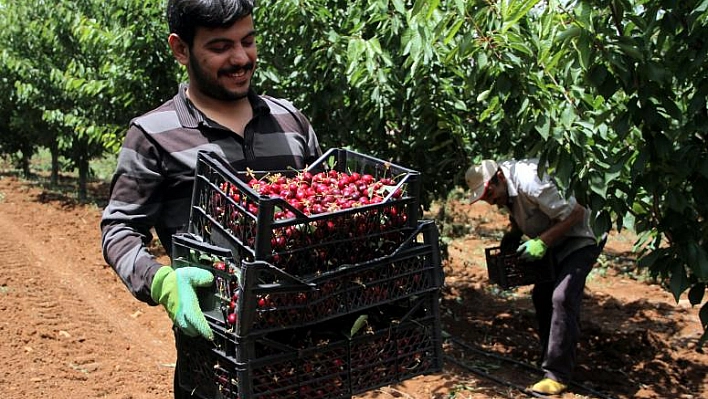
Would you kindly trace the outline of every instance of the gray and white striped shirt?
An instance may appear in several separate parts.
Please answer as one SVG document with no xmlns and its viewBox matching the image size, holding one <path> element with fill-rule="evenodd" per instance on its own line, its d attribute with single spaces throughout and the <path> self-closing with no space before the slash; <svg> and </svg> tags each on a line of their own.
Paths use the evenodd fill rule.
<svg viewBox="0 0 708 399">
<path fill-rule="evenodd" d="M 188 223 L 198 151 L 208 151 L 216 153 L 238 170 L 250 169 L 260 171 L 302 169 L 322 154 L 317 137 L 307 118 L 288 101 L 260 95 L 252 91 L 247 94 L 253 109 L 253 118 L 246 126 L 242 137 L 205 117 L 186 97 L 187 84 L 182 84 L 177 94 L 159 107 L 133 120 L 128 128 L 112 182 L 109 202 L 103 213 L 101 222 L 103 255 L 108 264 L 114 269 L 131 292 L 137 299 L 154 304 L 150 296 L 150 288 L 154 274 L 161 265 L 147 249 L 152 238 L 151 228 L 156 232 L 161 243 L 169 253 L 173 234 L 185 230 Z"/>
</svg>

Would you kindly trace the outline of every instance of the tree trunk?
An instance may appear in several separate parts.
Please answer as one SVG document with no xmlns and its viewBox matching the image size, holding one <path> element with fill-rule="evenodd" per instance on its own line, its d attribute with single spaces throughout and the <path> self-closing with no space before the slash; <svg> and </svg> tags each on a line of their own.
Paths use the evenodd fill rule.
<svg viewBox="0 0 708 399">
<path fill-rule="evenodd" d="M 34 146 L 27 142 L 20 145 L 21 150 L 20 151 L 22 155 L 19 161 L 22 172 L 25 178 L 31 178 L 31 160 L 34 153 Z"/>
<path fill-rule="evenodd" d="M 58 186 L 59 182 L 59 172 L 60 168 L 59 163 L 59 153 L 58 142 L 55 138 L 50 145 L 51 161 L 51 173 L 50 182 L 52 186 Z"/>
<path fill-rule="evenodd" d="M 78 199 L 80 202 L 84 202 L 88 199 L 87 192 L 87 185 L 89 173 L 89 164 L 88 157 L 84 157 L 82 156 L 78 163 L 79 174 L 78 191 Z"/>
<path fill-rule="evenodd" d="M 24 149 L 22 152 L 22 156 L 20 161 L 23 174 L 24 178 L 30 178 L 31 176 L 31 168 L 30 168 L 32 153 L 30 152 L 25 152 Z"/>
</svg>

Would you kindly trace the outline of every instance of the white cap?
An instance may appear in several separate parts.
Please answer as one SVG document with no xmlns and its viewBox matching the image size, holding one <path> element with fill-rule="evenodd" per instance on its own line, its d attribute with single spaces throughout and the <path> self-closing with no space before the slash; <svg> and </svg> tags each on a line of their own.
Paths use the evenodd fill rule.
<svg viewBox="0 0 708 399">
<path fill-rule="evenodd" d="M 477 202 L 483 195 L 490 179 L 494 176 L 498 169 L 498 164 L 493 160 L 484 160 L 478 165 L 474 165 L 467 170 L 465 177 L 467 183 L 471 191 L 470 201 L 473 203 Z"/>
</svg>

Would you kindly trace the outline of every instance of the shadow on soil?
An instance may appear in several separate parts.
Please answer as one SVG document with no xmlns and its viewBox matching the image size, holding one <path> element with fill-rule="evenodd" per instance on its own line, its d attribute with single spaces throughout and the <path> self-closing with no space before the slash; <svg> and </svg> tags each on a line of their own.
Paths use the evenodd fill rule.
<svg viewBox="0 0 708 399">
<path fill-rule="evenodd" d="M 98 180 L 92 180 L 87 183 L 87 198 L 81 202 L 78 198 L 79 186 L 77 178 L 60 174 L 58 184 L 52 184 L 49 178 L 41 174 L 34 174 L 28 177 L 24 177 L 18 172 L 13 172 L 4 171 L 0 173 L 0 178 L 6 177 L 21 180 L 29 187 L 36 188 L 42 191 L 36 198 L 37 202 L 44 203 L 58 203 L 62 208 L 71 209 L 80 204 L 93 204 L 101 209 L 106 206 L 110 188 L 110 182 Z"/>
<path fill-rule="evenodd" d="M 708 372 L 708 366 L 687 347 L 689 339 L 694 345 L 697 338 L 679 338 L 681 317 L 670 317 L 676 308 L 663 302 L 653 301 L 649 298 L 630 302 L 622 302 L 611 296 L 586 290 L 581 317 L 581 335 L 577 353 L 578 359 L 571 390 L 564 398 L 578 394 L 585 398 L 631 398 L 635 397 L 678 398 L 696 398 L 706 394 L 705 377 Z M 472 350 L 467 350 L 466 362 L 477 365 L 502 379 L 524 387 L 536 381 L 541 375 L 536 365 L 540 357 L 537 338 L 535 314 L 528 290 L 522 288 L 515 292 L 501 291 L 479 278 L 486 279 L 486 270 L 475 273 L 476 282 L 463 281 L 471 276 L 458 275 L 446 285 L 441 305 L 443 329 L 452 336 L 465 342 Z M 461 196 L 434 210 L 434 218 L 445 221 L 446 234 L 451 237 L 471 236 L 484 241 L 498 242 L 508 221 L 507 216 L 495 208 L 471 207 Z M 631 252 L 615 252 L 606 248 L 604 253 L 606 273 L 610 276 L 639 277 L 636 260 Z M 491 360 L 482 354 L 487 353 L 506 359 L 511 359 L 511 363 Z M 687 354 L 684 358 L 676 353 Z"/>
<path fill-rule="evenodd" d="M 686 344 L 677 340 L 666 341 L 657 331 L 672 332 L 680 328 L 670 318 L 658 320 L 651 315 L 674 312 L 674 307 L 645 299 L 628 303 L 620 302 L 609 296 L 586 293 L 581 320 L 581 338 L 578 350 L 578 363 L 574 378 L 581 385 L 602 394 L 602 397 L 631 398 L 645 385 L 651 385 L 653 391 L 663 398 L 685 397 L 692 398 L 704 394 L 703 379 L 708 371 L 708 365 L 694 362 L 689 359 L 674 359 L 668 356 L 670 345 Z M 526 386 L 539 378 L 534 368 L 539 356 L 535 317 L 529 295 L 514 295 L 483 285 L 481 289 L 462 282 L 444 287 L 441 308 L 443 331 L 464 342 L 472 351 L 462 351 L 465 363 L 520 386 Z M 62 177 L 58 185 L 52 186 L 47 179 L 37 176 L 26 181 L 28 185 L 42 189 L 36 200 L 42 203 L 57 203 L 69 210 L 80 203 L 77 199 L 77 182 L 75 178 Z M 101 209 L 106 205 L 110 183 L 102 181 L 91 181 L 88 187 L 88 198 L 85 202 L 94 204 Z M 490 380 L 475 380 L 473 390 L 477 393 L 489 393 L 496 398 L 500 385 Z M 609 267 L 619 274 L 632 267 L 624 254 L 611 254 L 612 263 Z M 473 234 L 492 239 L 498 238 L 499 230 L 477 222 Z M 455 386 L 442 386 L 432 392 L 446 392 L 445 397 L 455 398 L 455 392 L 460 390 L 459 381 L 466 381 L 463 377 L 456 380 Z M 451 373 L 464 375 L 465 371 L 446 362 L 445 370 Z M 482 352 L 513 360 L 511 364 L 492 357 L 486 358 Z M 18 177 L 16 173 L 1 172 L 0 177 Z M 579 386 L 577 394 L 588 394 Z"/>
<path fill-rule="evenodd" d="M 644 299 L 623 304 L 610 296 L 585 293 L 581 318 L 581 338 L 578 349 L 578 363 L 573 380 L 581 386 L 571 388 L 571 392 L 586 395 L 583 386 L 607 397 L 626 398 L 636 397 L 637 392 L 647 385 L 662 398 L 677 397 L 690 398 L 706 389 L 702 385 L 708 366 L 685 359 L 672 359 L 669 354 L 671 345 L 680 345 L 680 342 L 667 342 L 661 337 L 679 330 L 677 323 L 669 319 L 656 320 L 651 314 L 668 314 L 676 309 L 668 305 Z M 459 284 L 446 287 L 442 307 L 443 330 L 477 350 L 501 356 L 534 367 L 539 359 L 535 315 L 529 295 L 510 296 L 491 289 L 485 290 Z M 521 386 L 527 386 L 541 375 L 533 370 L 487 359 L 483 355 L 468 351 L 467 361 L 493 371 L 492 373 Z M 677 376 L 687 376 L 682 380 L 677 380 Z"/>
</svg>

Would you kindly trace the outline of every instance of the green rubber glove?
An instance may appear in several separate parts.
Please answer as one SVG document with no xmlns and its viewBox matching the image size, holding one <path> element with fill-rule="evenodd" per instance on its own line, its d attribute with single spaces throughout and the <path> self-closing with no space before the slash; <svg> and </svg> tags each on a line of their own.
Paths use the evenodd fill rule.
<svg viewBox="0 0 708 399">
<path fill-rule="evenodd" d="M 540 238 L 536 238 L 527 241 L 523 243 L 518 247 L 517 252 L 520 256 L 520 259 L 526 261 L 533 261 L 541 259 L 545 254 L 547 250 L 547 246 Z"/>
<path fill-rule="evenodd" d="M 163 305 L 174 324 L 187 335 L 193 337 L 200 335 L 209 340 L 213 340 L 213 333 L 200 308 L 194 287 L 205 287 L 210 285 L 214 278 L 212 273 L 206 270 L 195 267 L 188 267 L 173 269 L 168 266 L 162 266 L 155 275 L 151 287 L 151 296 L 154 301 Z"/>
</svg>

